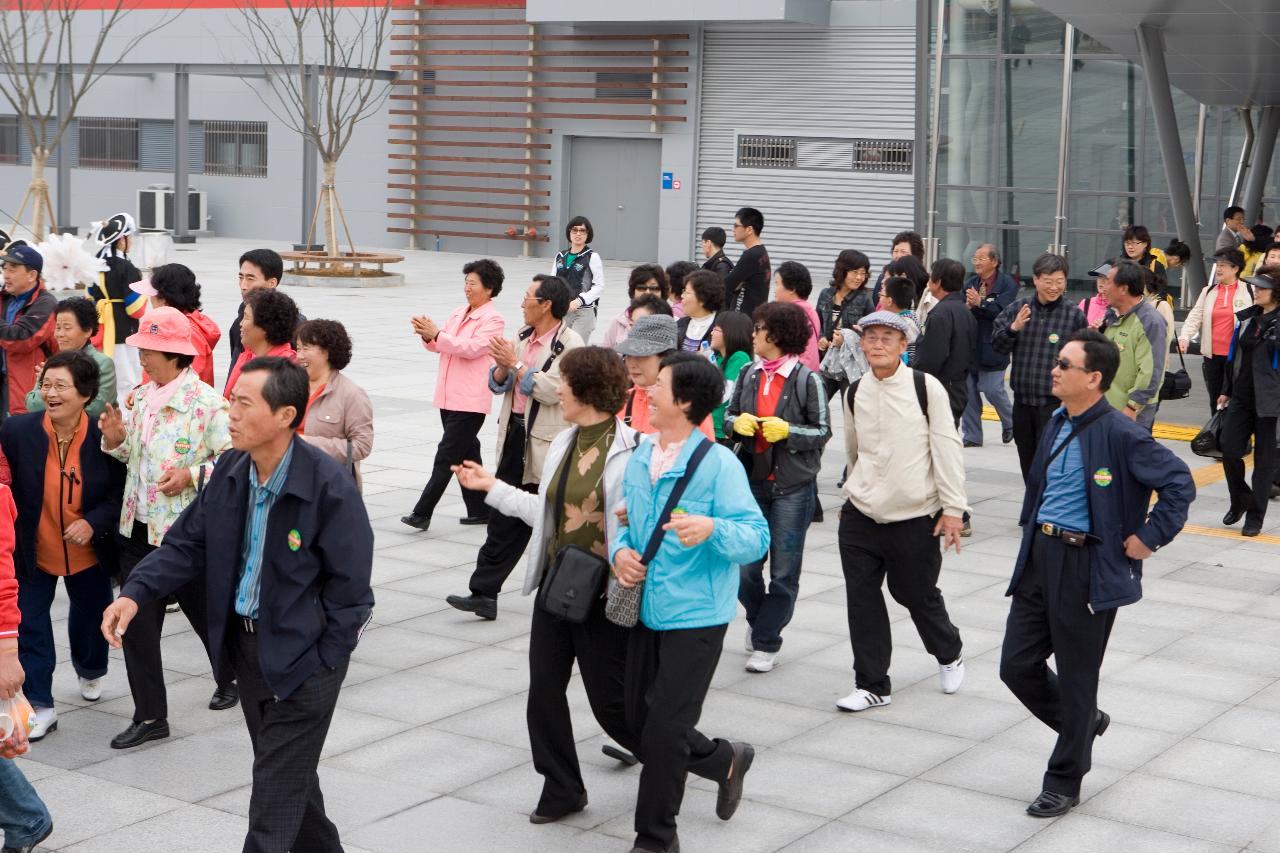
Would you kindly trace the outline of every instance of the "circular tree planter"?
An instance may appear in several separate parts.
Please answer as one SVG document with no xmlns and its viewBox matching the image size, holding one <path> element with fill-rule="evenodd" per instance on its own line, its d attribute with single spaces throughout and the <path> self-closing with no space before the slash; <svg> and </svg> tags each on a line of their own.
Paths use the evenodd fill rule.
<svg viewBox="0 0 1280 853">
<path fill-rule="evenodd" d="M 383 265 L 402 262 L 405 256 L 388 253 L 347 252 L 334 256 L 322 251 L 297 251 L 281 253 L 282 259 L 293 264 L 292 268 L 284 273 L 282 284 L 288 286 L 315 287 L 377 288 L 404 286 L 405 282 L 404 274 L 386 271 Z"/>
</svg>

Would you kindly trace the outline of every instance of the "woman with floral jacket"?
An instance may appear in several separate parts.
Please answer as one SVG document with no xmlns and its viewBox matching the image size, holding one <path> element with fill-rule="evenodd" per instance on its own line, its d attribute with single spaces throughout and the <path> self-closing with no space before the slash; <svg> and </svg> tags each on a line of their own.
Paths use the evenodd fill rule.
<svg viewBox="0 0 1280 853">
<path fill-rule="evenodd" d="M 201 485 L 211 472 L 214 460 L 231 446 L 227 401 L 190 369 L 197 351 L 190 340 L 191 326 L 177 308 L 161 307 L 147 313 L 138 332 L 126 342 L 139 348 L 141 365 L 150 381 L 136 389 L 128 423 L 117 408 L 109 406 L 100 418 L 103 450 L 128 465 L 120 524 L 120 570 L 124 579 L 144 557 L 159 546 L 170 526 L 195 498 Z M 111 741 L 112 748 L 123 749 L 168 736 L 167 707 L 160 643 L 166 603 L 162 600 L 140 608 L 124 642 L 124 655 L 135 708 L 132 725 Z M 176 594 L 182 609 L 201 639 L 207 643 L 206 610 L 202 584 L 193 584 Z M 238 700 L 235 683 L 219 684 L 209 705 L 216 710 L 233 707 Z"/>
</svg>

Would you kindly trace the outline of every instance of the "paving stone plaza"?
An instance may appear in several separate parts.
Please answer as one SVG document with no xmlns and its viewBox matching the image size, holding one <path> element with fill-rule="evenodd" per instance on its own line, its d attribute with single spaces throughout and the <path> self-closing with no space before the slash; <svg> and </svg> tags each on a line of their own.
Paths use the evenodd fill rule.
<svg viewBox="0 0 1280 853">
<path fill-rule="evenodd" d="M 1003 596 L 1018 546 L 1022 485 L 1014 446 L 1001 446 L 998 424 L 986 423 L 986 446 L 964 451 L 975 535 L 944 559 L 941 586 L 964 641 L 967 677 L 959 694 L 945 696 L 906 612 L 891 602 L 895 644 L 893 705 L 855 715 L 838 713 L 833 702 L 852 688 L 851 656 L 836 536 L 843 431 L 838 418 L 819 482 L 827 521 L 810 528 L 797 606 L 776 671 L 745 673 L 744 621 L 731 626 L 700 729 L 753 743 L 758 751 L 738 814 L 727 824 L 714 817 L 715 788 L 692 780 L 680 816 L 681 848 L 692 853 L 924 853 L 928 851 L 1124 851 L 1128 853 L 1280 852 L 1280 512 L 1273 509 L 1263 536 L 1251 542 L 1219 528 L 1228 497 L 1221 475 L 1180 441 L 1167 442 L 1196 472 L 1200 490 L 1186 532 L 1145 564 L 1145 600 L 1119 611 L 1104 665 L 1099 704 L 1115 720 L 1096 746 L 1079 807 L 1066 817 L 1040 822 L 1022 811 L 1037 792 L 1054 737 L 1000 683 L 997 671 L 1008 601 Z M 307 317 L 342 319 L 355 340 L 354 360 L 345 373 L 369 391 L 375 410 L 376 446 L 364 468 L 365 498 L 376 535 L 374 621 L 355 652 L 319 770 L 328 808 L 350 853 L 442 853 L 504 850 L 609 853 L 628 849 L 638 773 L 601 755 L 602 738 L 576 676 L 569 696 L 591 805 L 554 826 L 529 825 L 542 780 L 532 769 L 525 723 L 530 598 L 519 596 L 522 561 L 499 600 L 499 619 L 490 623 L 448 607 L 445 595 L 464 592 L 485 529 L 457 525 L 463 502 L 451 487 L 426 534 L 400 524 L 427 478 L 441 428 L 432 400 L 437 361 L 410 332 L 409 316 L 425 312 L 441 322 L 462 300 L 462 256 L 418 251 L 398 266 L 410 283 L 400 289 L 290 289 Z M 40 849 L 89 853 L 219 853 L 240 850 L 246 824 L 252 756 L 241 712 L 206 710 L 213 684 L 204 650 L 182 615 L 168 617 L 164 652 L 173 736 L 126 752 L 110 750 L 108 740 L 127 726 L 133 711 L 121 655 L 114 651 L 100 702 L 81 701 L 66 644 L 66 598 L 61 591 L 54 612 L 60 664 L 54 679 L 60 726 L 20 761 L 54 816 L 55 831 Z M 205 309 L 225 331 L 236 313 L 236 259 L 248 242 L 212 238 L 174 252 L 170 259 L 193 267 L 203 287 Z M 546 260 L 500 259 L 508 280 L 497 302 L 514 334 L 521 291 Z M 627 268 L 610 263 L 599 328 L 621 308 Z M 1198 425 L 1208 407 L 1195 394 L 1162 410 L 1160 421 Z M 493 418 L 481 433 L 486 463 L 494 463 Z M 217 349 L 219 379 L 227 370 L 226 338 Z M 1187 360 L 1201 396 L 1199 367 Z"/>
</svg>

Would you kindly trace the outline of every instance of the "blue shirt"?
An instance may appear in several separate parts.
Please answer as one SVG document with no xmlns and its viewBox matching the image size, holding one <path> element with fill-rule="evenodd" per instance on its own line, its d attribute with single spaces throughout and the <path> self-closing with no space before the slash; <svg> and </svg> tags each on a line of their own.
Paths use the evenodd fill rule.
<svg viewBox="0 0 1280 853">
<path fill-rule="evenodd" d="M 1036 518 L 1037 524 L 1048 523 L 1073 531 L 1091 533 L 1091 527 L 1082 453 L 1078 435 L 1051 461 L 1045 474 L 1046 485 Z M 1057 450 L 1067 438 L 1075 426 L 1069 416 L 1063 423 L 1053 443 L 1053 450 Z"/>
<path fill-rule="evenodd" d="M 285 483 L 292 455 L 293 446 L 292 441 L 283 457 L 267 481 L 260 485 L 256 466 L 251 460 L 249 467 L 249 499 L 248 516 L 240 552 L 241 571 L 236 593 L 235 610 L 238 615 L 253 619 L 258 619 L 261 579 L 261 569 L 266 531 L 270 513 Z"/>
</svg>

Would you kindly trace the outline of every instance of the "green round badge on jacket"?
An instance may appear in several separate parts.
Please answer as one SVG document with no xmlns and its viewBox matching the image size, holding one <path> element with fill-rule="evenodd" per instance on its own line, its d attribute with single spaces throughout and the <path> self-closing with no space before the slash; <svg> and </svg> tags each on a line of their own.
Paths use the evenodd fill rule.
<svg viewBox="0 0 1280 853">
<path fill-rule="evenodd" d="M 1052 344 L 1057 344 L 1060 339 L 1060 335 L 1057 333 L 1052 333 L 1048 335 L 1048 341 Z"/>
<path fill-rule="evenodd" d="M 287 543 L 290 550 L 296 552 L 300 549 L 302 542 L 300 532 L 296 529 L 291 529 L 288 534 Z"/>
<path fill-rule="evenodd" d="M 174 450 L 177 454 L 184 455 L 190 452 L 192 446 L 190 440 L 184 437 L 175 440 Z"/>
<path fill-rule="evenodd" d="M 1093 482 L 1098 486 L 1104 488 L 1109 486 L 1113 480 L 1113 475 L 1109 468 L 1105 467 L 1101 467 L 1094 472 L 1093 477 Z"/>
</svg>

